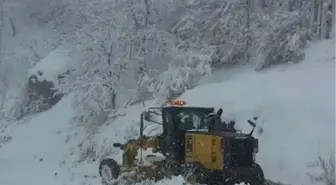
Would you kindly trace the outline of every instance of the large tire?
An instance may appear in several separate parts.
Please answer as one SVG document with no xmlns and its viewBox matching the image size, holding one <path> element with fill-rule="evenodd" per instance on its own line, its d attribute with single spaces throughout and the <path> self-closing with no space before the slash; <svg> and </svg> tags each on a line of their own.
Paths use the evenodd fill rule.
<svg viewBox="0 0 336 185">
<path fill-rule="evenodd" d="M 236 171 L 232 171 L 228 173 L 224 173 L 224 177 L 221 181 L 216 177 L 221 176 L 215 173 L 211 174 L 210 183 L 208 184 L 215 185 L 229 185 L 238 184 L 242 183 L 252 185 L 265 185 L 264 173 L 263 172 L 261 168 L 258 164 L 255 164 L 249 168 L 246 168 L 236 169 Z"/>
<path fill-rule="evenodd" d="M 245 178 L 245 183 L 249 183 L 251 185 L 263 185 L 265 184 L 265 180 L 263 171 L 259 164 L 255 164 L 249 171 L 250 171 L 250 174 L 246 177 Z"/>
<path fill-rule="evenodd" d="M 116 161 L 112 159 L 108 158 L 101 161 L 99 167 L 99 174 L 101 178 L 103 184 L 106 185 L 112 185 L 117 180 L 120 175 L 120 167 Z"/>
<path fill-rule="evenodd" d="M 265 179 L 263 171 L 259 164 L 255 164 L 254 170 L 254 174 L 256 178 L 249 184 L 253 185 L 264 185 L 265 183 Z"/>
</svg>

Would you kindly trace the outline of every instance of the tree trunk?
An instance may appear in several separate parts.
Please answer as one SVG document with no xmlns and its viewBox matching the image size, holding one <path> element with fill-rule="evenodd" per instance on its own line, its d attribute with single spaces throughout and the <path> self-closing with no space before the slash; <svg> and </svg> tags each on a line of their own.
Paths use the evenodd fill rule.
<svg viewBox="0 0 336 185">
<path fill-rule="evenodd" d="M 331 26 L 332 28 L 336 26 L 336 0 L 332 0 L 332 13 Z"/>
<path fill-rule="evenodd" d="M 115 90 L 111 89 L 112 93 L 111 91 L 112 95 L 111 93 L 111 106 L 113 107 L 111 107 L 114 111 L 116 108 L 116 98 L 117 94 L 116 94 Z"/>
<path fill-rule="evenodd" d="M 317 33 L 318 39 L 321 39 L 322 37 L 322 29 L 321 31 L 322 25 L 322 18 L 323 4 L 322 0 L 319 0 L 318 3 L 318 12 L 317 27 Z"/>
<path fill-rule="evenodd" d="M 12 36 L 16 36 L 16 27 L 13 20 L 11 19 L 13 18 L 9 18 L 9 20 L 12 30 Z"/>
<path fill-rule="evenodd" d="M 327 38 L 327 30 L 328 28 L 327 23 L 328 9 L 327 4 L 322 1 L 321 6 L 321 33 L 320 38 L 323 39 Z"/>
<path fill-rule="evenodd" d="M 0 0 L 0 65 L 2 61 L 2 48 L 3 42 L 2 44 L 3 40 L 2 39 L 4 27 L 4 6 L 5 2 L 4 0 Z"/>
<path fill-rule="evenodd" d="M 266 1 L 264 0 L 258 0 L 258 6 L 262 9 L 263 9 L 267 7 Z"/>
<path fill-rule="evenodd" d="M 254 12 L 253 13 L 256 11 L 257 11 L 259 2 L 254 0 L 255 1 L 250 1 L 250 12 Z"/>
<path fill-rule="evenodd" d="M 311 13 L 310 20 L 310 32 L 312 35 L 316 35 L 316 29 L 317 13 L 317 0 L 314 0 L 314 4 L 313 2 L 312 6 L 310 6 L 312 14 Z"/>
<path fill-rule="evenodd" d="M 291 12 L 295 10 L 295 6 L 296 0 L 289 0 L 288 3 L 288 11 Z"/>
<path fill-rule="evenodd" d="M 250 30 L 251 32 L 250 25 L 250 20 L 251 22 L 250 16 L 251 12 L 249 11 L 251 11 L 251 7 L 250 0 L 246 0 L 246 6 L 245 4 L 246 8 L 246 47 L 245 52 L 246 58 L 246 62 L 249 62 L 250 58 L 249 51 L 251 43 L 251 35 Z"/>
</svg>

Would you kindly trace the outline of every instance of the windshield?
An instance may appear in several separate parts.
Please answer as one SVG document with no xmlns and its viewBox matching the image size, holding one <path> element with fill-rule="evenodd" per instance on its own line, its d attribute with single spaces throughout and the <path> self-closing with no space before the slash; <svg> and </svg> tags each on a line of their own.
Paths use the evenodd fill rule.
<svg viewBox="0 0 336 185">
<path fill-rule="evenodd" d="M 175 117 L 175 121 L 178 122 L 179 128 L 182 130 L 208 130 L 209 124 L 206 118 L 207 116 L 207 114 L 206 113 L 201 111 L 202 110 L 184 110 L 181 112 L 177 113 Z"/>
</svg>

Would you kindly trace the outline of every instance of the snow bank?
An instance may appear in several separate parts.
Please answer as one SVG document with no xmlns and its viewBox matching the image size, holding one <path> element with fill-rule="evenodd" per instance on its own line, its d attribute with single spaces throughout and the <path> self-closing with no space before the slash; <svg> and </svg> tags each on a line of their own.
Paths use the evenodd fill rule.
<svg viewBox="0 0 336 185">
<path fill-rule="evenodd" d="M 13 137 L 10 143 L 3 146 L 0 151 L 0 185 L 20 185 L 24 184 L 35 185 L 50 185 L 63 184 L 61 179 L 57 178 L 60 176 L 68 175 L 66 169 L 61 169 L 60 164 L 63 160 L 63 156 L 67 153 L 69 149 L 65 142 L 67 135 L 66 131 L 69 127 L 69 120 L 73 115 L 73 111 L 70 104 L 70 97 L 64 97 L 58 104 L 48 111 L 35 116 L 29 123 L 21 125 L 12 126 L 10 130 L 7 130 Z"/>
<path fill-rule="evenodd" d="M 309 45 L 311 46 L 307 48 L 305 52 L 305 63 L 311 63 L 315 64 L 317 63 L 334 62 L 335 58 L 335 40 L 328 39 L 330 40 L 323 40 L 316 43 Z"/>
<path fill-rule="evenodd" d="M 57 80 L 58 75 L 59 75 L 65 72 L 70 61 L 70 58 L 66 49 L 59 48 L 53 51 L 47 56 L 39 62 L 38 62 L 36 66 L 31 69 L 28 74 L 29 76 L 34 74 L 37 75 L 38 79 L 42 81 L 45 80 L 49 81 L 54 82 Z M 42 72 L 42 76 L 38 75 L 39 72 Z"/>
</svg>

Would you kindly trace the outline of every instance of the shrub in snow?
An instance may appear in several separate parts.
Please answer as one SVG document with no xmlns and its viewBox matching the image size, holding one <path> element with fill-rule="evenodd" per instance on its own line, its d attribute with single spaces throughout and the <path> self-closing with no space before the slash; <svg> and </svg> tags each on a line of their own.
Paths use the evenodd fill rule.
<svg viewBox="0 0 336 185">
<path fill-rule="evenodd" d="M 55 85 L 54 82 L 48 81 L 44 79 L 42 80 L 41 80 L 37 77 L 42 75 L 44 74 L 40 72 L 36 75 L 31 75 L 28 80 L 28 81 L 25 86 L 24 90 L 23 99 L 21 104 L 20 109 L 16 116 L 18 117 L 16 118 L 21 118 L 25 116 L 30 114 L 37 113 L 47 110 L 59 102 L 63 95 L 60 93 L 56 93 L 56 91 L 54 88 Z M 58 77 L 61 78 L 61 76 Z"/>
<path fill-rule="evenodd" d="M 275 65 L 290 62 L 296 63 L 302 61 L 304 54 L 303 50 L 306 45 L 309 38 L 307 28 L 303 24 L 301 18 L 293 15 L 293 19 L 289 21 L 287 17 L 273 18 L 276 19 L 283 19 L 282 24 L 278 25 L 266 34 L 265 37 L 260 39 L 259 46 L 257 53 L 257 57 L 259 64 L 256 69 L 258 70 L 266 68 Z"/>
<path fill-rule="evenodd" d="M 186 65 L 184 65 L 180 67 L 174 67 L 170 66 L 168 70 L 164 72 L 157 84 L 158 88 L 157 95 L 159 98 L 163 98 L 165 100 L 170 100 L 179 96 L 187 90 L 192 88 L 196 86 L 199 79 L 203 74 L 202 73 L 197 71 Z"/>
<path fill-rule="evenodd" d="M 0 76 L 0 121 L 5 115 L 5 102 L 7 94 L 7 88 L 2 78 Z"/>
<path fill-rule="evenodd" d="M 15 113 L 15 105 L 20 99 L 15 96 L 17 96 L 16 91 L 13 91 L 13 87 L 15 87 L 12 76 L 13 72 L 11 69 L 12 66 L 7 63 L 3 62 L 0 62 L 0 132 L 4 129 L 1 129 L 5 127 L 14 121 L 13 117 L 13 113 Z"/>
<path fill-rule="evenodd" d="M 309 168 L 312 169 L 316 170 L 315 173 L 307 173 L 307 174 L 312 182 L 315 183 L 322 183 L 325 185 L 335 185 L 335 153 L 330 151 L 329 156 L 324 157 L 320 156 L 317 159 L 314 163 L 308 165 Z"/>
<path fill-rule="evenodd" d="M 216 55 L 211 62 L 213 67 L 219 67 L 243 64 L 250 62 L 257 62 L 256 70 L 267 68 L 273 65 L 289 62 L 298 62 L 302 60 L 303 56 L 302 50 L 305 46 L 308 40 L 316 38 L 327 38 L 331 20 L 331 12 L 328 8 L 332 1 L 296 1 L 288 0 L 278 1 L 274 0 L 253 2 L 244 0 L 230 0 L 224 1 L 211 0 L 200 3 L 193 3 L 199 1 L 187 1 L 187 4 L 193 4 L 193 6 L 185 6 L 187 13 L 173 26 L 172 31 L 176 36 L 185 42 L 190 42 L 194 43 L 201 42 L 216 49 Z"/>
<path fill-rule="evenodd" d="M 8 96 L 7 97 L 8 91 L 8 83 L 6 73 L 2 73 L 5 71 L 0 70 L 0 148 L 12 140 L 12 137 L 5 134 L 4 133 L 5 130 L 10 123 L 11 123 L 10 118 L 11 117 L 8 109 L 6 109 L 5 102 Z"/>
<path fill-rule="evenodd" d="M 91 139 L 93 138 L 87 138 L 89 139 L 88 142 L 83 142 L 78 145 L 81 151 L 78 160 L 75 162 L 80 163 L 88 160 L 95 161 L 97 158 L 97 151 L 96 146 L 99 146 Z M 84 146 L 85 145 L 87 146 Z"/>
<path fill-rule="evenodd" d="M 187 90 L 192 88 L 196 86 L 202 76 L 207 75 L 211 73 L 211 66 L 210 62 L 213 54 L 213 51 L 209 49 L 203 48 L 199 50 L 196 50 L 173 48 L 172 55 L 173 55 L 172 60 L 167 71 L 162 74 L 157 82 L 155 95 L 165 101 L 170 100 L 179 96 Z"/>
<path fill-rule="evenodd" d="M 156 82 L 157 84 L 158 76 L 160 75 L 158 71 L 154 69 L 148 68 L 148 67 L 145 62 L 140 62 L 140 65 L 135 69 L 135 73 L 134 77 L 136 85 L 136 92 L 135 97 L 131 99 L 131 101 L 127 103 L 125 107 L 131 105 L 141 102 L 144 107 L 145 105 L 145 101 L 151 98 L 153 98 L 154 93 L 156 89 L 155 88 Z"/>
<path fill-rule="evenodd" d="M 0 148 L 4 145 L 8 143 L 12 140 L 12 137 L 7 135 L 0 135 Z"/>
</svg>

